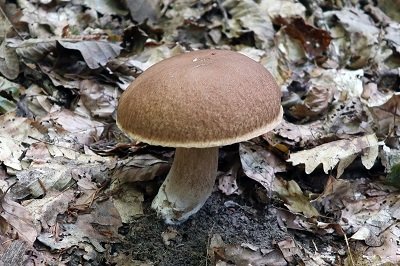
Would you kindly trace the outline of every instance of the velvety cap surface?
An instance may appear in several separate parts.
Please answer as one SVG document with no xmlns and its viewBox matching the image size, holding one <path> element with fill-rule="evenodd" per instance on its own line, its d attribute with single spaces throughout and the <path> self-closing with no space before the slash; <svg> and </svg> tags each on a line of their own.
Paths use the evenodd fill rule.
<svg viewBox="0 0 400 266">
<path fill-rule="evenodd" d="M 244 55 L 236 52 L 220 50 L 202 50 L 182 54 L 162 61 L 154 65 L 145 71 L 130 85 L 120 98 L 117 113 L 117 125 L 133 139 L 155 145 L 174 147 L 210 147 L 230 144 L 250 139 L 265 133 L 274 128 L 282 120 L 282 110 L 280 102 L 281 94 L 280 90 L 270 73 L 260 64 Z"/>
</svg>

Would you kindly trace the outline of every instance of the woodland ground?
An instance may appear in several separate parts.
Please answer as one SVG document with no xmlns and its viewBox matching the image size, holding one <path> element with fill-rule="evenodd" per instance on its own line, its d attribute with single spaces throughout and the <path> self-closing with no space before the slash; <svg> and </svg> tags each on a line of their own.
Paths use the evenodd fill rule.
<svg viewBox="0 0 400 266">
<path fill-rule="evenodd" d="M 0 0 L 0 265 L 164 265 L 168 266 L 185 265 L 400 265 L 400 137 L 400 2 L 396 0 L 280 0 L 154 0 L 144 1 L 122 0 Z M 282 91 L 283 122 L 273 131 L 251 140 L 220 149 L 219 170 L 213 194 L 202 209 L 181 226 L 165 225 L 149 207 L 172 163 L 174 152 L 172 148 L 155 147 L 130 139 L 117 128 L 115 121 L 119 97 L 132 81 L 153 64 L 175 55 L 196 49 L 225 49 L 239 52 L 258 62 L 271 72 Z"/>
</svg>

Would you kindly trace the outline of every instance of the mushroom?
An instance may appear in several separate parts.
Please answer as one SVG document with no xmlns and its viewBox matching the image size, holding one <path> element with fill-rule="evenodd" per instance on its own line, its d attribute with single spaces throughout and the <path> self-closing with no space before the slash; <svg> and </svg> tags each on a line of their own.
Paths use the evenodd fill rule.
<svg viewBox="0 0 400 266">
<path fill-rule="evenodd" d="M 181 223 L 201 208 L 211 194 L 217 173 L 218 159 L 218 147 L 251 139 L 270 131 L 281 122 L 283 111 L 280 103 L 281 91 L 271 74 L 260 64 L 237 52 L 221 50 L 201 50 L 181 54 L 159 62 L 142 73 L 127 89 L 120 98 L 117 113 L 117 126 L 132 138 L 149 144 L 176 148 L 174 160 L 170 171 L 152 203 L 152 207 L 169 224 Z"/>
</svg>

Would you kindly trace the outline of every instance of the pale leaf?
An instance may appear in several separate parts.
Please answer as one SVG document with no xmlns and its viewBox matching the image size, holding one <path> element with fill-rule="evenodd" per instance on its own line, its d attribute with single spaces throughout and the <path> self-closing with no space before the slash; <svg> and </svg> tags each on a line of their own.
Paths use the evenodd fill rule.
<svg viewBox="0 0 400 266">
<path fill-rule="evenodd" d="M 376 135 L 372 134 L 361 137 L 359 137 L 349 140 L 339 140 L 324 144 L 308 150 L 305 150 L 291 154 L 288 161 L 294 163 L 292 165 L 305 164 L 305 170 L 307 174 L 313 172 L 318 165 L 322 163 L 325 174 L 326 173 L 331 170 L 342 160 L 354 154 L 358 154 L 365 149 L 378 146 L 378 141 Z M 374 163 L 378 153 L 373 150 L 370 155 L 365 156 L 363 163 L 365 167 L 369 169 Z"/>
</svg>

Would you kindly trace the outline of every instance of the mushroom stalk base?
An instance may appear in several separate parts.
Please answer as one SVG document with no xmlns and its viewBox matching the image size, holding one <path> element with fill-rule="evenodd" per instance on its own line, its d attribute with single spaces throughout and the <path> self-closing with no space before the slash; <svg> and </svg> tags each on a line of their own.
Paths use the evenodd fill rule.
<svg viewBox="0 0 400 266">
<path fill-rule="evenodd" d="M 212 192 L 216 177 L 218 162 L 218 147 L 210 148 L 176 148 L 175 157 L 171 169 L 164 182 L 161 186 L 157 195 L 152 203 L 152 208 L 156 210 L 158 214 L 162 216 L 166 223 L 171 224 L 177 224 L 183 222 L 202 207 Z"/>
</svg>

